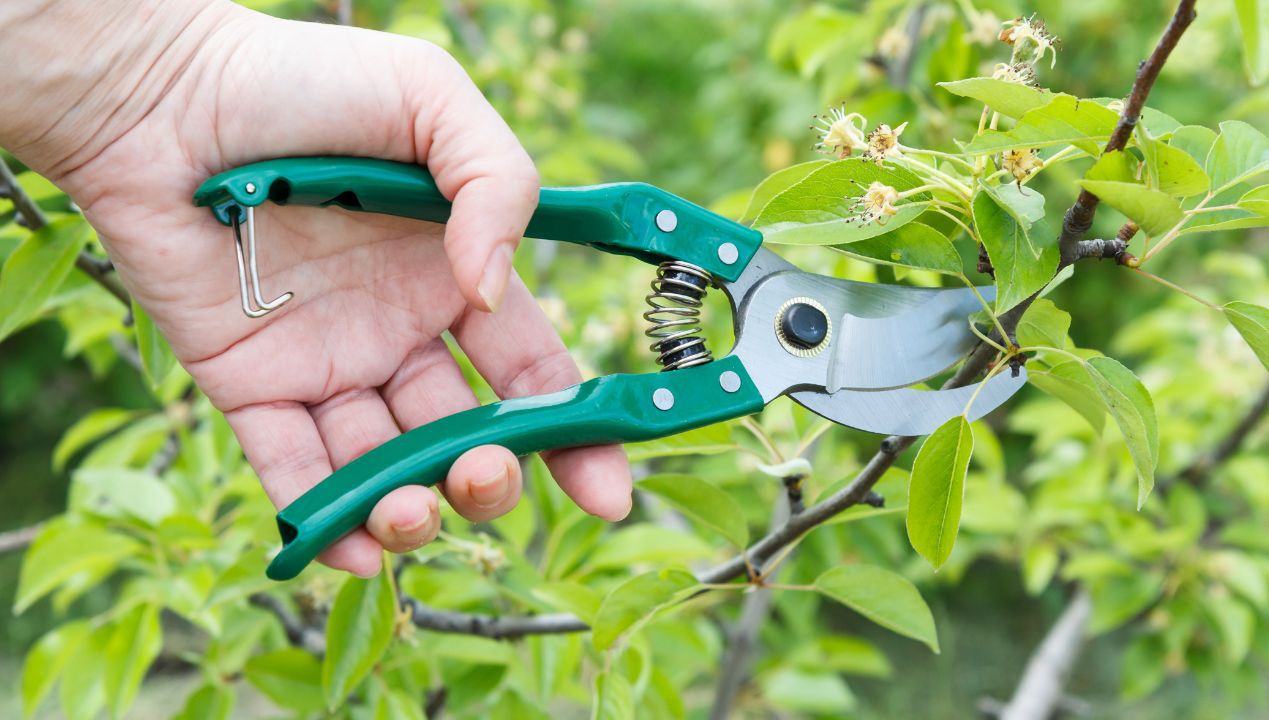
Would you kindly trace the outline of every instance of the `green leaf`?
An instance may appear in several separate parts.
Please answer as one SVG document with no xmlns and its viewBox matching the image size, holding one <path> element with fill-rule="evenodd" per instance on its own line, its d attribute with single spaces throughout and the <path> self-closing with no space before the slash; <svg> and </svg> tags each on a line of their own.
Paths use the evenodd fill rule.
<svg viewBox="0 0 1269 720">
<path fill-rule="evenodd" d="M 1234 598 L 1223 595 L 1206 597 L 1203 603 L 1204 608 L 1221 637 L 1225 658 L 1229 662 L 1236 665 L 1242 662 L 1247 656 L 1255 629 L 1255 612 L 1244 603 Z"/>
<path fill-rule="evenodd" d="M 105 667 L 110 661 L 107 655 L 107 650 L 113 635 L 113 627 L 108 624 L 102 624 L 94 629 L 79 646 L 72 661 L 65 666 L 59 689 L 59 698 L 62 712 L 70 720 L 95 720 L 106 703 L 105 678 Z"/>
<path fill-rule="evenodd" d="M 638 563 L 664 563 L 712 555 L 716 551 L 693 533 L 650 524 L 643 523 L 623 528 L 607 536 L 588 558 L 584 568 L 591 571 L 613 568 L 625 568 Z"/>
<path fill-rule="evenodd" d="M 599 609 L 592 627 L 592 643 L 596 650 L 603 651 L 609 649 L 623 633 L 661 608 L 675 601 L 681 593 L 698 585 L 698 580 L 687 571 L 671 568 L 646 573 L 627 580 L 612 591 L 604 600 Z"/>
<path fill-rule="evenodd" d="M 747 545 L 749 535 L 744 513 L 739 503 L 728 493 L 696 476 L 676 474 L 663 474 L 649 477 L 637 483 L 639 488 L 658 496 L 668 504 L 701 524 L 714 530 L 738 547 L 743 548 Z"/>
<path fill-rule="evenodd" d="M 1062 401 L 1086 419 L 1099 437 L 1105 425 L 1105 405 L 1100 395 L 1089 382 L 1089 376 L 1082 363 L 1074 361 L 1066 361 L 1053 366 L 1047 370 L 1031 369 L 1028 374 L 1028 381 L 1044 392 Z"/>
<path fill-rule="evenodd" d="M 848 255 L 885 265 L 923 269 L 952 274 L 960 274 L 963 270 L 961 256 L 949 238 L 927 225 L 917 222 L 912 222 L 884 235 L 864 239 L 833 248 Z"/>
<path fill-rule="evenodd" d="M 111 717 L 122 717 L 133 702 L 148 669 L 158 655 L 162 647 L 162 633 L 159 621 L 159 608 L 154 605 L 139 605 L 117 621 L 106 651 L 108 660 L 105 667 L 105 689 L 108 707 Z"/>
<path fill-rule="evenodd" d="M 712 425 L 652 441 L 630 444 L 626 446 L 631 463 L 653 458 L 686 455 L 697 455 L 714 454 L 736 450 L 736 444 L 731 438 L 731 426 L 725 422 Z"/>
<path fill-rule="evenodd" d="M 1207 192 L 1211 182 L 1201 164 L 1186 151 L 1139 133 L 1138 142 L 1145 158 L 1146 166 L 1155 187 L 1162 192 L 1175 197 L 1186 197 Z"/>
<path fill-rule="evenodd" d="M 884 224 L 848 222 L 853 216 L 852 204 L 872 182 L 881 182 L 901 192 L 919 187 L 922 180 L 909 171 L 889 165 L 881 166 L 865 159 L 849 159 L 830 163 L 814 171 L 770 200 L 755 220 L 753 226 L 763 232 L 765 242 L 779 244 L 826 245 L 846 244 L 893 231 L 916 218 L 925 210 L 924 206 L 902 208 Z M 929 193 L 922 192 L 907 199 L 909 203 L 930 198 Z"/>
<path fill-rule="evenodd" d="M 232 686 L 208 683 L 189 695 L 183 710 L 172 720 L 229 720 L 233 713 L 235 697 L 234 691 Z"/>
<path fill-rule="evenodd" d="M 955 95 L 977 100 L 987 105 L 994 111 L 1011 118 L 1018 118 L 1030 111 L 1041 107 L 1051 102 L 1054 94 L 1049 91 L 999 79 L 984 77 L 978 77 L 948 82 L 941 82 L 936 84 Z"/>
<path fill-rule="evenodd" d="M 1269 169 L 1269 138 L 1249 124 L 1239 121 L 1225 121 L 1220 124 L 1221 132 L 1211 149 L 1206 162 L 1206 170 L 1211 179 L 1214 192 L 1219 192 Z"/>
<path fill-rule="evenodd" d="M 26 655 L 22 667 L 20 687 L 24 718 L 33 716 L 81 645 L 93 630 L 89 620 L 75 620 L 66 623 L 45 634 Z"/>
<path fill-rule="evenodd" d="M 828 597 L 847 606 L 877 624 L 897 633 L 924 643 L 936 654 L 940 651 L 932 614 L 914 585 L 904 577 L 884 568 L 868 565 L 847 565 L 833 568 L 820 575 L 814 582 L 816 590 Z"/>
<path fill-rule="evenodd" d="M 1027 225 L 1008 210 L 989 192 L 979 192 L 973 200 L 974 223 L 995 270 L 997 288 L 996 309 L 1001 312 L 1013 307 L 1044 287 L 1055 275 L 1060 256 L 1055 245 L 1050 244 L 1039 248 L 1031 241 Z"/>
<path fill-rule="evenodd" d="M 1229 588 L 1241 596 L 1259 610 L 1269 609 L 1269 575 L 1258 557 L 1252 555 L 1231 550 L 1213 553 L 1209 561 L 1209 572 L 1215 578 L 1221 581 Z"/>
<path fill-rule="evenodd" d="M 41 309 L 46 301 L 55 293 L 69 274 L 79 252 L 91 238 L 91 228 L 80 215 L 56 219 L 28 237 L 5 261 L 0 274 L 0 341 L 28 323 Z"/>
<path fill-rule="evenodd" d="M 14 612 L 20 614 L 43 596 L 82 573 L 102 579 L 113 571 L 123 560 L 136 554 L 142 549 L 139 543 L 122 534 L 111 532 L 98 525 L 86 523 L 71 524 L 60 518 L 46 524 L 34 541 L 23 559 L 14 605 Z"/>
<path fill-rule="evenodd" d="M 1148 188 L 1144 185 L 1136 183 L 1112 181 L 1089 180 L 1085 179 L 1077 184 L 1097 196 L 1104 202 L 1119 211 L 1132 220 L 1146 233 L 1156 237 L 1164 234 L 1174 227 L 1183 217 L 1183 211 L 1177 200 L 1166 193 Z"/>
<path fill-rule="evenodd" d="M 1097 155 L 1100 144 L 1108 139 L 1117 121 L 1117 114 L 1094 102 L 1082 101 L 1069 95 L 1055 95 L 1047 104 L 1023 113 L 1014 128 L 1006 132 L 989 130 L 974 138 L 965 148 L 966 153 L 977 154 L 998 153 L 1008 149 L 1024 149 L 1044 147 L 1061 144 L 1073 144 L 1090 155 Z"/>
<path fill-rule="evenodd" d="M 591 720 L 633 720 L 635 716 L 635 704 L 634 691 L 628 679 L 617 670 L 608 670 L 597 674 L 595 681 Z"/>
<path fill-rule="evenodd" d="M 168 485 L 148 471 L 113 467 L 115 468 L 78 468 L 72 475 L 70 506 L 102 515 L 134 518 L 150 526 L 157 526 L 176 510 L 176 499 Z"/>
<path fill-rule="evenodd" d="M 1163 590 L 1163 579 L 1160 573 L 1134 570 L 1128 574 L 1099 578 L 1085 581 L 1094 602 L 1089 624 L 1089 632 L 1095 635 L 1114 629 L 1146 610 L 1159 598 Z"/>
<path fill-rule="evenodd" d="M 1084 179 L 1089 180 L 1105 180 L 1121 182 L 1136 182 L 1136 176 L 1137 162 L 1133 156 L 1121 150 L 1115 150 L 1100 156 L 1094 164 L 1085 174 Z"/>
<path fill-rule="evenodd" d="M 1158 426 L 1153 403 L 1148 391 L 1137 377 L 1123 365 L 1108 357 L 1095 357 L 1086 363 L 1095 386 L 1120 430 L 1138 472 L 1138 508 L 1143 505 L 1154 485 L 1154 473 L 1158 458 L 1159 446 Z"/>
<path fill-rule="evenodd" d="M 176 359 L 168 344 L 144 309 L 134 301 L 132 307 L 137 346 L 145 374 L 152 388 L 157 388 L 167 377 L 176 363 Z"/>
<path fill-rule="evenodd" d="M 284 648 L 250 658 L 245 665 L 244 675 L 251 684 L 281 707 L 305 713 L 319 712 L 325 709 L 322 690 L 322 669 L 319 660 L 308 653 L 297 648 Z"/>
<path fill-rule="evenodd" d="M 592 624 L 603 599 L 599 591 L 587 585 L 566 581 L 542 583 L 531 590 L 532 594 L 555 608 L 573 613 L 587 623 Z"/>
<path fill-rule="evenodd" d="M 951 553 L 959 527 L 964 493 L 964 482 L 974 444 L 970 423 L 962 414 L 945 422 L 928 437 L 919 450 L 912 469 L 907 520 L 907 534 L 912 545 L 936 570 L 944 564 Z"/>
<path fill-rule="evenodd" d="M 1170 145 L 1187 153 L 1200 164 L 1205 162 L 1217 138 L 1217 133 L 1208 127 L 1197 125 L 1187 125 L 1178 128 L 1173 132 L 1169 141 Z"/>
<path fill-rule="evenodd" d="M 1241 196 L 1237 203 L 1239 208 L 1265 216 L 1269 216 L 1269 184 L 1252 189 Z"/>
<path fill-rule="evenodd" d="M 840 676 L 831 672 L 811 672 L 793 668 L 779 667 L 761 678 L 762 695 L 771 704 L 788 711 L 818 716 L 842 717 L 856 706 L 856 699 Z"/>
<path fill-rule="evenodd" d="M 1051 301 L 1045 298 L 1040 298 L 1033 302 L 1027 309 L 1017 327 L 1016 334 L 1020 346 L 1046 346 L 1061 349 L 1065 347 L 1066 339 L 1071 323 L 1071 315 L 1060 309 Z"/>
<path fill-rule="evenodd" d="M 752 223 L 770 200 L 804 178 L 810 173 L 823 167 L 832 161 L 825 159 L 819 159 L 790 166 L 776 172 L 766 178 L 755 188 L 739 221 L 743 223 Z"/>
<path fill-rule="evenodd" d="M 1269 75 L 1269 0 L 1234 0 L 1239 26 L 1242 34 L 1244 51 L 1244 64 L 1248 77 L 1253 85 L 1260 85 Z"/>
<path fill-rule="evenodd" d="M 1222 310 L 1228 320 L 1245 340 L 1265 368 L 1269 370 L 1269 309 L 1246 302 L 1234 301 L 1225 305 Z"/>
<path fill-rule="evenodd" d="M 53 452 L 52 460 L 54 471 L 62 472 L 68 460 L 79 451 L 96 440 L 105 436 L 142 414 L 138 411 L 115 408 L 100 408 L 90 412 L 69 428 L 59 441 Z"/>
<path fill-rule="evenodd" d="M 1168 651 L 1161 635 L 1143 634 L 1134 639 L 1123 653 L 1121 661 L 1121 692 L 1124 699 L 1130 701 L 1141 699 L 1156 690 L 1169 675 L 1166 663 Z"/>
<path fill-rule="evenodd" d="M 1037 542 L 1027 547 L 1023 555 L 1022 564 L 1024 586 L 1028 594 L 1035 596 L 1044 590 L 1049 584 L 1058 566 L 1059 556 L 1056 546 L 1050 542 Z"/>
<path fill-rule="evenodd" d="M 514 656 L 511 645 L 495 640 L 478 636 L 455 635 L 435 649 L 436 656 L 479 665 L 507 665 L 514 661 Z"/>
<path fill-rule="evenodd" d="M 327 647 L 322 667 L 322 680 L 327 706 L 332 709 L 339 706 L 381 658 L 392 640 L 394 629 L 396 604 L 387 569 L 370 579 L 351 578 L 346 581 L 337 596 L 331 611 L 327 626 Z"/>
</svg>

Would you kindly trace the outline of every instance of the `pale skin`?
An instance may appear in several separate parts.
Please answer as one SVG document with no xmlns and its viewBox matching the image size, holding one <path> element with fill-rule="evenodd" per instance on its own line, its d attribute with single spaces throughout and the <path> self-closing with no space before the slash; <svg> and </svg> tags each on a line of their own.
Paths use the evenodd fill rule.
<svg viewBox="0 0 1269 720">
<path fill-rule="evenodd" d="M 67 191 L 95 226 L 124 284 L 157 323 L 185 368 L 229 422 L 273 503 L 281 508 L 341 466 L 400 433 L 478 404 L 441 336 L 446 329 L 501 398 L 555 391 L 581 379 L 557 334 L 511 267 L 511 257 L 537 201 L 538 177 L 529 156 L 457 63 L 441 49 L 422 41 L 361 30 L 272 19 L 219 0 L 78 3 L 73 0 L 5 0 L 0 16 L 0 144 Z M 327 209 L 264 206 L 256 211 L 263 290 L 267 297 L 294 290 L 296 298 L 264 319 L 247 319 L 240 310 L 230 232 L 189 199 L 205 178 L 229 168 L 277 156 L 354 155 L 426 164 L 455 208 L 448 226 Z M 431 489 L 407 485 L 380 500 L 365 526 L 336 543 L 319 558 L 324 564 L 367 577 L 379 571 L 383 549 L 405 552 L 434 540 L 441 526 L 437 494 Z M 557 481 L 583 511 L 618 521 L 631 510 L 631 479 L 624 452 L 617 446 L 557 450 L 544 458 Z M 487 521 L 512 509 L 522 493 L 520 465 L 507 449 L 488 445 L 470 450 L 454 464 L 440 489 L 457 513 L 472 521 Z"/>
</svg>

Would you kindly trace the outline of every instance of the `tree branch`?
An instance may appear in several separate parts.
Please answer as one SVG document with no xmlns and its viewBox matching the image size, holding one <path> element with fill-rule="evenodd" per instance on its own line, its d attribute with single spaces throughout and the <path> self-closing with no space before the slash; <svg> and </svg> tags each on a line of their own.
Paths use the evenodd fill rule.
<svg viewBox="0 0 1269 720">
<path fill-rule="evenodd" d="M 42 524 L 36 524 L 30 526 L 0 533 L 0 554 L 6 553 L 24 548 L 30 544 L 40 531 Z"/>
<path fill-rule="evenodd" d="M 721 673 L 710 715 L 711 720 L 728 720 L 735 700 L 750 672 L 759 632 L 769 616 L 773 597 L 771 588 L 760 587 L 745 596 L 739 617 L 728 632 L 726 649 L 720 663 Z M 805 476 L 798 474 L 783 478 L 786 490 L 785 503 L 778 504 L 770 519 L 770 529 L 774 529 L 787 521 L 788 516 L 800 513 L 804 508 L 801 490 L 801 483 Z M 775 571 L 764 576 L 765 581 L 775 580 Z"/>
<path fill-rule="evenodd" d="M 0 196 L 8 199 L 13 202 L 19 223 L 34 232 L 39 230 L 48 224 L 47 218 L 40 207 L 23 189 L 6 163 L 0 158 Z M 82 249 L 76 259 L 76 267 L 82 271 L 122 302 L 127 307 L 131 308 L 131 300 L 129 294 L 116 277 L 112 275 L 113 265 L 107 260 L 98 257 Z"/>
<path fill-rule="evenodd" d="M 1091 598 L 1086 590 L 1078 587 L 1069 603 L 1047 634 L 1029 661 L 1012 699 L 997 713 L 1000 720 L 1048 720 L 1064 695 L 1065 681 L 1084 643 L 1087 625 L 1092 611 Z"/>
<path fill-rule="evenodd" d="M 423 629 L 446 633 L 466 634 L 498 639 L 516 639 L 527 635 L 572 633 L 588 630 L 589 626 L 571 613 L 546 614 L 533 616 L 496 616 L 441 610 L 429 607 L 414 598 L 402 597 L 402 606 L 410 608 L 414 625 Z"/>
<path fill-rule="evenodd" d="M 1266 387 L 1248 411 L 1225 438 L 1209 453 L 1197 459 L 1190 465 L 1177 474 L 1177 478 L 1194 485 L 1200 485 L 1214 468 L 1233 455 L 1269 411 L 1269 387 Z"/>
<path fill-rule="evenodd" d="M 325 633 L 321 630 L 308 625 L 295 615 L 286 604 L 276 597 L 266 593 L 255 593 L 248 598 L 252 604 L 267 610 L 277 617 L 292 645 L 302 649 L 311 654 L 319 657 L 324 655 L 326 643 Z"/>
<path fill-rule="evenodd" d="M 1196 16 L 1195 9 L 1196 0 L 1181 0 L 1173 17 L 1149 58 L 1138 66 L 1136 78 L 1114 129 L 1102 154 L 1125 148 L 1139 120 L 1140 114 L 1156 79 L 1179 40 Z M 1059 241 L 1063 265 L 1067 265 L 1079 259 L 1075 254 L 1076 244 L 1091 228 L 1100 199 L 1087 190 L 1081 190 L 1076 202 L 1066 211 Z"/>
</svg>

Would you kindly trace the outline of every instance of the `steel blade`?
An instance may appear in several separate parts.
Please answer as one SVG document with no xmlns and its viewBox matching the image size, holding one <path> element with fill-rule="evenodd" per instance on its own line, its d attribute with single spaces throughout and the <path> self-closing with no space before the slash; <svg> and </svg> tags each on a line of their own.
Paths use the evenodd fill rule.
<svg viewBox="0 0 1269 720">
<path fill-rule="evenodd" d="M 924 391 L 909 388 L 875 391 L 841 390 L 831 393 L 800 391 L 789 394 L 795 401 L 819 415 L 840 424 L 874 433 L 905 436 L 927 435 L 949 419 L 963 412 L 970 399 L 982 383 L 955 389 Z M 972 422 L 998 407 L 1021 388 L 1026 383 L 1026 371 L 1022 368 L 1016 378 L 1007 370 L 990 379 L 975 398 L 969 416 Z"/>
<path fill-rule="evenodd" d="M 801 271 L 773 253 L 762 248 L 737 281 L 723 285 L 734 307 L 737 342 L 732 352 L 744 358 L 766 400 L 795 389 L 822 390 L 898 388 L 928 379 L 959 361 L 977 341 L 968 324 L 968 316 L 981 307 L 971 288 L 920 288 L 843 280 Z M 811 353 L 792 352 L 777 339 L 776 328 L 783 307 L 799 298 L 809 298 L 821 305 L 831 321 L 831 330 L 824 346 Z M 994 288 L 981 288 L 985 300 L 994 297 Z"/>
<path fill-rule="evenodd" d="M 923 381 L 943 371 L 965 355 L 979 340 L 969 329 L 968 317 L 983 307 L 970 288 L 936 290 L 903 288 L 911 291 L 912 307 L 904 312 L 881 317 L 863 317 L 851 312 L 839 319 L 840 338 L 833 346 L 825 388 L 830 392 L 846 388 L 895 388 Z"/>
</svg>

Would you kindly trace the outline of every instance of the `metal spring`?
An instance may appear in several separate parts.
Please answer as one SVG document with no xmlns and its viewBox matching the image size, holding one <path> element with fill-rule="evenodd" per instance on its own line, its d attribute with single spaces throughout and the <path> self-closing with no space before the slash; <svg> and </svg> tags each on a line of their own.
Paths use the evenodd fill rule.
<svg viewBox="0 0 1269 720">
<path fill-rule="evenodd" d="M 658 354 L 657 361 L 665 371 L 701 365 L 712 361 L 712 354 L 706 346 L 704 338 L 699 335 L 701 331 L 700 319 L 703 297 L 712 280 L 709 272 L 695 265 L 680 261 L 666 261 L 657 267 L 657 276 L 651 283 L 652 292 L 644 298 L 651 309 L 643 312 L 643 318 L 651 324 L 645 331 L 645 335 L 655 340 L 648 347 Z"/>
</svg>

